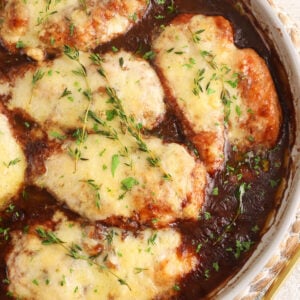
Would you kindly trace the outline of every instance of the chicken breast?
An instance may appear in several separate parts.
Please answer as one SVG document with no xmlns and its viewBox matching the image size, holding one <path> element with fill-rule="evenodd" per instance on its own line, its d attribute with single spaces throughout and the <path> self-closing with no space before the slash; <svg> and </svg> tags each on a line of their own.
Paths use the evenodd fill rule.
<svg viewBox="0 0 300 300">
<path fill-rule="evenodd" d="M 22 149 L 16 140 L 10 127 L 8 120 L 6 116 L 0 113 L 0 155 L 1 159 L 0 166 L 0 211 L 8 204 L 12 197 L 16 195 L 19 190 L 24 182 L 26 166 L 27 166 L 25 156 Z"/>
<path fill-rule="evenodd" d="M 177 17 L 161 33 L 154 41 L 154 50 L 156 54 L 155 62 L 170 94 L 169 100 L 184 123 L 187 134 L 194 143 L 211 174 L 222 168 L 225 156 L 225 146 L 226 140 L 243 150 L 258 147 L 264 147 L 268 148 L 273 147 L 278 137 L 281 121 L 281 112 L 278 99 L 272 78 L 264 60 L 252 49 L 238 49 L 233 43 L 233 31 L 229 21 L 221 17 L 214 17 L 184 14 Z"/>
<path fill-rule="evenodd" d="M 43 51 L 46 49 L 61 49 L 65 45 L 69 45 L 85 51 L 107 42 L 119 35 L 128 31 L 132 25 L 139 21 L 145 13 L 147 8 L 147 0 L 129 0 L 125 1 L 117 0 L 101 0 L 97 1 L 91 0 L 44 0 L 40 1 L 32 0 L 5 0 L 0 13 L 1 22 L 0 35 L 4 44 L 10 51 L 15 52 L 20 48 L 24 49 L 27 54 L 38 60 L 43 59 Z"/>
<path fill-rule="evenodd" d="M 29 65 L 22 72 L 12 73 L 9 77 L 10 83 L 9 87 L 3 83 L 2 95 L 9 98 L 8 109 L 21 109 L 27 113 L 49 133 L 57 130 L 65 132 L 86 126 L 90 129 L 93 123 L 87 121 L 87 112 L 91 110 L 104 120 L 117 127 L 119 122 L 112 104 L 108 102 L 109 96 L 106 88 L 113 88 L 120 99 L 126 115 L 132 117 L 146 129 L 153 129 L 163 118 L 166 110 L 164 102 L 164 93 L 158 77 L 148 62 L 124 51 L 113 54 L 109 53 L 102 57 L 89 53 L 82 53 L 70 47 L 65 47 L 64 56 L 51 62 L 45 62 L 37 66 Z"/>
<path fill-rule="evenodd" d="M 110 220 L 114 218 L 128 219 L 152 226 L 164 226 L 179 219 L 197 219 L 204 199 L 206 183 L 206 171 L 203 165 L 188 153 L 184 147 L 177 144 L 165 144 L 158 138 L 147 138 L 140 136 L 138 141 L 129 134 L 123 135 L 119 134 L 115 139 L 105 136 L 98 134 L 89 134 L 84 142 L 80 147 L 76 141 L 64 141 L 62 152 L 52 154 L 45 162 L 46 172 L 41 176 L 37 176 L 35 184 L 50 191 L 59 201 L 67 204 L 70 209 L 90 220 Z M 75 153 L 80 153 L 79 158 Z"/>
<path fill-rule="evenodd" d="M 81 224 L 76 221 L 70 221 L 58 211 L 52 221 L 34 226 L 28 234 L 17 232 L 12 232 L 12 249 L 7 259 L 7 266 L 9 283 L 9 291 L 17 298 L 36 300 L 61 299 L 65 300 L 81 299 L 92 300 L 120 299 L 124 300 L 128 299 L 150 300 L 160 295 L 171 296 L 174 292 L 173 287 L 183 276 L 194 269 L 198 262 L 194 252 L 179 250 L 182 243 L 180 234 L 175 229 L 154 230 L 148 229 L 134 234 L 115 228 Z"/>
</svg>

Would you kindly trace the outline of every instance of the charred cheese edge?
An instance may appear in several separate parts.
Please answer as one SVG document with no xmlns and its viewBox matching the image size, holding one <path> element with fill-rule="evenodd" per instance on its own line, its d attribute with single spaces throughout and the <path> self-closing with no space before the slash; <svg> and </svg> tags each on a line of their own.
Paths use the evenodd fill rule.
<svg viewBox="0 0 300 300">
<path fill-rule="evenodd" d="M 265 62 L 257 54 L 253 49 L 237 49 L 233 42 L 233 33 L 230 23 L 222 17 L 211 17 L 200 15 L 180 15 L 167 26 L 155 40 L 153 46 L 156 53 L 155 61 L 172 96 L 171 101 L 179 109 L 179 115 L 183 116 L 190 137 L 194 142 L 210 173 L 222 168 L 224 161 L 224 152 L 225 142 L 227 138 L 232 145 L 236 145 L 242 150 L 258 146 L 271 147 L 275 144 L 278 136 L 281 118 L 281 113 L 275 87 Z"/>
<path fill-rule="evenodd" d="M 24 181 L 25 177 L 26 164 L 26 160 L 22 149 L 14 137 L 10 127 L 10 125 L 6 116 L 2 114 L 0 114 L 0 169 L 0 174 L 1 178 L 0 183 L 0 210 L 4 208 L 8 204 L 11 199 L 20 189 Z"/>
<path fill-rule="evenodd" d="M 70 59 L 66 54 L 52 62 L 46 62 L 34 67 L 29 67 L 25 74 L 15 77 L 9 89 L 3 81 L 3 93 L 11 97 L 8 104 L 9 109 L 22 109 L 31 116 L 50 133 L 57 130 L 64 131 L 74 130 L 83 126 L 87 110 L 91 110 L 104 120 L 108 120 L 107 113 L 113 113 L 113 108 L 108 102 L 109 97 L 106 92 L 106 87 L 114 88 L 117 94 L 122 101 L 125 112 L 129 116 L 134 116 L 136 122 L 142 124 L 146 129 L 151 129 L 161 121 L 165 113 L 164 94 L 161 84 L 156 74 L 147 62 L 125 51 L 120 51 L 115 54 L 109 53 L 102 57 L 101 69 L 106 75 L 105 79 L 99 72 L 100 67 L 90 58 L 91 53 L 79 52 L 79 61 Z M 86 72 L 86 78 L 81 73 L 81 64 Z M 117 122 L 110 122 L 111 126 L 118 127 Z M 87 127 L 91 129 L 91 122 Z M 123 64 L 119 65 L 121 59 Z"/>
<path fill-rule="evenodd" d="M 36 225 L 28 234 L 17 232 L 12 233 L 12 250 L 7 259 L 9 286 L 9 291 L 14 295 L 23 299 L 65 299 L 85 299 L 89 300 L 98 299 L 152 299 L 161 294 L 172 294 L 172 287 L 186 274 L 194 269 L 197 264 L 197 257 L 191 252 L 180 253 L 179 248 L 182 242 L 180 234 L 174 229 L 153 230 L 149 229 L 139 232 L 135 235 L 117 228 L 102 228 L 91 225 L 85 226 L 75 221 L 69 221 L 62 213 L 57 212 L 53 219 L 55 226 L 54 230 L 47 228 L 47 224 Z M 34 231 L 41 229 L 44 233 L 49 231 L 63 242 L 63 244 L 43 244 L 41 237 Z M 70 255 L 72 248 L 78 256 Z M 90 262 L 85 258 L 95 256 Z"/>
<path fill-rule="evenodd" d="M 152 154 L 139 150 L 134 139 L 129 135 L 119 136 L 119 140 L 114 140 L 95 134 L 89 134 L 81 149 L 81 158 L 78 162 L 76 170 L 74 170 L 74 158 L 70 156 L 70 152 L 74 153 L 78 146 L 76 141 L 66 141 L 63 145 L 63 151 L 50 156 L 45 162 L 46 172 L 35 179 L 35 184 L 48 190 L 60 201 L 66 203 L 70 209 L 91 220 L 103 220 L 114 217 L 129 218 L 133 219 L 137 218 L 139 222 L 151 224 L 152 220 L 156 220 L 156 225 L 165 225 L 178 219 L 197 219 L 201 207 L 204 200 L 204 195 L 206 184 L 206 171 L 203 165 L 188 153 L 184 147 L 174 143 L 164 144 L 159 138 L 145 138 L 144 141 Z M 153 166 L 148 160 L 153 157 L 159 159 L 159 165 Z"/>
<path fill-rule="evenodd" d="M 7 0 L 1 10 L 0 15 L 3 21 L 0 28 L 0 34 L 4 43 L 9 50 L 15 51 L 23 47 L 27 54 L 37 60 L 42 60 L 44 57 L 43 53 L 44 49 L 58 49 L 67 44 L 82 50 L 92 49 L 101 44 L 109 41 L 113 38 L 129 30 L 132 25 L 143 17 L 147 8 L 147 0 L 128 0 L 125 2 L 120 0 L 98 1 L 88 1 L 66 0 L 53 1 L 19 0 Z"/>
</svg>

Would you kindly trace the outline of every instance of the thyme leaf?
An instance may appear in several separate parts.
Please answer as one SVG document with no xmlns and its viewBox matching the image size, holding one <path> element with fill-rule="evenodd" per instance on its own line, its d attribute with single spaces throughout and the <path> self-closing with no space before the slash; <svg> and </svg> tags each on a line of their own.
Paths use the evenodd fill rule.
<svg viewBox="0 0 300 300">
<path fill-rule="evenodd" d="M 136 179 L 132 177 L 130 177 L 123 179 L 121 182 L 121 186 L 122 190 L 127 191 L 133 190 L 132 189 L 133 187 L 139 184 L 139 183 Z"/>
<path fill-rule="evenodd" d="M 113 178 L 115 174 L 115 172 L 120 162 L 119 157 L 119 156 L 120 155 L 116 154 L 112 156 L 111 165 L 111 171 Z"/>
<path fill-rule="evenodd" d="M 50 245 L 59 245 L 66 250 L 68 256 L 76 260 L 82 260 L 86 261 L 89 265 L 92 265 L 96 267 L 101 271 L 106 271 L 111 275 L 115 277 L 121 285 L 126 285 L 131 292 L 131 288 L 127 282 L 122 278 L 108 268 L 107 266 L 100 264 L 96 261 L 95 260 L 96 256 L 92 256 L 92 257 L 86 255 L 83 251 L 82 247 L 81 247 L 77 244 L 73 243 L 69 245 L 67 244 L 59 238 L 57 236 L 54 232 L 44 230 L 46 229 L 39 227 L 35 230 L 38 236 L 41 240 L 43 245 L 49 246 Z"/>
</svg>

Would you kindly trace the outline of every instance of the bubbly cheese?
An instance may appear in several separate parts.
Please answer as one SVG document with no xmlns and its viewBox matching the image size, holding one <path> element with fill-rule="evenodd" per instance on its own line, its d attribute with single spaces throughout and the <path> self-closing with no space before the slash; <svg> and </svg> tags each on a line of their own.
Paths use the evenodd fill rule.
<svg viewBox="0 0 300 300">
<path fill-rule="evenodd" d="M 52 62 L 45 62 L 36 67 L 29 68 L 25 74 L 15 78 L 10 90 L 11 98 L 9 105 L 9 109 L 20 108 L 30 115 L 49 132 L 58 130 L 67 131 L 83 127 L 86 117 L 87 110 L 91 110 L 105 120 L 109 119 L 112 126 L 119 126 L 114 121 L 107 117 L 107 113 L 113 113 L 113 106 L 107 102 L 108 98 L 106 87 L 114 88 L 122 103 L 126 114 L 135 118 L 136 122 L 140 123 L 146 128 L 151 129 L 161 121 L 165 113 L 164 93 L 159 80 L 156 74 L 147 62 L 124 51 L 120 51 L 116 54 L 109 53 L 104 56 L 100 67 L 94 60 L 88 57 L 92 54 L 84 53 L 79 53 L 79 60 L 70 59 L 66 54 Z M 106 78 L 99 74 L 99 68 L 105 72 Z M 87 76 L 82 76 L 83 66 Z M 121 58 L 123 62 L 122 67 L 120 63 Z M 7 94 L 7 88 L 3 91 Z"/>
<path fill-rule="evenodd" d="M 178 219 L 197 219 L 204 197 L 204 192 L 206 184 L 206 172 L 201 163 L 196 161 L 183 147 L 177 144 L 165 144 L 158 138 L 143 138 L 150 153 L 139 150 L 135 140 L 129 135 L 118 135 L 118 140 L 114 140 L 95 134 L 89 134 L 80 150 L 82 158 L 77 162 L 76 171 L 74 157 L 70 156 L 70 152 L 75 153 L 79 146 L 74 142 L 65 142 L 63 146 L 64 152 L 55 153 L 46 160 L 45 165 L 47 170 L 45 174 L 36 178 L 36 184 L 49 190 L 59 201 L 64 202 L 74 211 L 91 220 L 104 220 L 111 217 L 137 218 L 141 223 L 150 223 L 155 220 L 157 224 L 167 224 Z M 149 160 L 160 160 L 154 167 Z"/>
<path fill-rule="evenodd" d="M 15 296 L 22 299 L 43 300 L 57 299 L 70 300 L 76 299 L 97 300 L 116 299 L 124 300 L 128 299 L 149 300 L 162 295 L 171 295 L 173 286 L 186 274 L 194 269 L 197 264 L 197 260 L 194 254 L 188 251 L 180 253 L 181 237 L 175 229 L 153 230 L 148 229 L 134 234 L 115 228 L 105 228 L 93 226 L 84 226 L 74 221 L 69 221 L 59 212 L 54 218 L 55 229 L 50 231 L 64 244 L 42 244 L 42 239 L 36 234 L 35 229 L 42 229 L 47 233 L 50 229 L 43 225 L 38 225 L 28 234 L 17 232 L 13 233 L 12 250 L 7 259 L 9 290 Z M 91 256 L 95 258 L 86 259 Z"/>
<path fill-rule="evenodd" d="M 25 48 L 26 53 L 31 55 L 36 59 L 44 59 L 40 54 L 46 48 L 61 48 L 67 44 L 75 47 L 81 50 L 93 49 L 100 44 L 107 42 L 118 35 L 126 32 L 136 22 L 141 19 L 145 12 L 147 7 L 147 0 L 131 0 L 123 1 L 119 0 L 93 1 L 61 0 L 57 1 L 15 0 L 7 0 L 2 8 L 0 15 L 3 21 L 0 28 L 0 34 L 6 46 L 12 51 L 16 51 L 16 48 Z"/>
<path fill-rule="evenodd" d="M 24 181 L 25 172 L 26 166 L 26 160 L 23 152 L 20 146 L 15 139 L 11 131 L 9 123 L 7 117 L 0 113 L 0 155 L 1 159 L 0 164 L 0 209 L 3 209 L 4 207 L 9 201 L 19 190 Z"/>
<path fill-rule="evenodd" d="M 115 88 L 120 99 L 123 100 L 123 105 L 127 114 L 135 116 L 137 122 L 148 128 L 152 128 L 163 118 L 165 111 L 165 106 L 163 101 L 164 93 L 159 80 L 154 70 L 150 67 L 148 62 L 142 59 L 135 58 L 132 54 L 124 51 L 120 51 L 114 55 L 109 54 L 104 56 L 104 62 L 103 66 L 110 86 Z"/>
<path fill-rule="evenodd" d="M 273 146 L 277 139 L 280 123 L 280 110 L 274 84 L 264 61 L 251 49 L 237 49 L 233 42 L 233 33 L 230 23 L 222 17 L 209 17 L 201 15 L 180 15 L 170 25 L 166 27 L 155 41 L 153 46 L 156 53 L 156 63 L 173 97 L 170 101 L 175 101 L 179 111 L 179 115 L 183 114 L 189 136 L 194 142 L 211 173 L 222 167 L 225 157 L 224 153 L 225 141 L 227 137 L 232 144 L 238 145 L 241 149 L 262 144 L 268 147 Z"/>
</svg>

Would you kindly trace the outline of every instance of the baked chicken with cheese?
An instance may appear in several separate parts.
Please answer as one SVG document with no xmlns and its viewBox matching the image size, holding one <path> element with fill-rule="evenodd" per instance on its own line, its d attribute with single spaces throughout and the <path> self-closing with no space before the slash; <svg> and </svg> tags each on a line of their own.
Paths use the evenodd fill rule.
<svg viewBox="0 0 300 300">
<path fill-rule="evenodd" d="M 147 224 L 152 227 L 166 225 L 181 219 L 190 219 L 197 220 L 205 197 L 206 179 L 206 171 L 202 163 L 189 154 L 184 147 L 173 143 L 165 144 L 158 138 L 143 138 L 144 148 L 142 152 L 139 143 L 129 134 L 123 135 L 119 134 L 115 139 L 105 136 L 101 134 L 89 134 L 81 148 L 76 141 L 64 141 L 61 152 L 53 153 L 45 162 L 46 172 L 35 179 L 35 184 L 50 191 L 58 201 L 66 203 L 70 209 L 92 221 L 106 220 L 106 222 L 113 223 L 115 219 L 138 221 L 141 224 Z M 80 156 L 76 163 L 76 155 L 80 150 Z"/>
<path fill-rule="evenodd" d="M 118 126 L 118 118 L 114 118 L 116 112 L 108 101 L 107 87 L 113 88 L 119 98 L 123 100 L 122 104 L 125 112 L 128 116 L 134 117 L 135 121 L 147 129 L 152 129 L 160 123 L 165 115 L 164 92 L 158 77 L 147 61 L 137 57 L 130 53 L 122 50 L 117 53 L 108 53 L 102 56 L 96 54 L 80 52 L 74 48 L 66 46 L 62 56 L 50 62 L 44 62 L 37 65 L 30 64 L 25 66 L 17 73 L 13 71 L 0 80 L 1 89 L 0 94 L 8 99 L 7 106 L 10 110 L 19 109 L 28 114 L 48 132 L 59 131 L 67 132 L 82 127 L 86 119 L 87 111 L 91 111 L 109 123 L 111 127 Z M 86 125 L 88 130 L 92 129 L 93 123 L 88 121 Z"/>
<path fill-rule="evenodd" d="M 108 53 L 102 56 L 80 52 L 74 48 L 65 47 L 64 55 L 51 62 L 45 62 L 36 66 L 29 65 L 28 69 L 18 75 L 10 74 L 10 85 L 2 90 L 7 99 L 7 106 L 11 111 L 20 110 L 29 115 L 47 132 L 49 137 L 62 144 L 59 151 L 55 150 L 45 161 L 45 174 L 33 174 L 34 183 L 42 188 L 46 188 L 59 201 L 67 204 L 70 209 L 91 220 L 131 219 L 144 224 L 166 225 L 179 219 L 197 219 L 204 199 L 206 184 L 206 171 L 202 163 L 189 153 L 185 147 L 174 143 L 166 144 L 162 140 L 144 135 L 144 129 L 152 129 L 163 120 L 166 110 L 163 90 L 157 75 L 147 62 L 125 51 L 120 51 L 114 54 Z M 3 88 L 7 83 L 3 80 Z"/>
<path fill-rule="evenodd" d="M 119 35 L 128 31 L 132 25 L 139 21 L 145 13 L 148 5 L 146 0 L 101 0 L 97 1 L 91 0 L 25 0 L 3 0 L 0 12 L 1 23 L 0 28 L 0 36 L 4 44 L 10 51 L 15 52 L 19 49 L 23 49 L 30 56 L 37 60 L 44 60 L 44 50 L 61 49 L 65 45 L 69 45 L 77 48 L 81 50 L 86 50 L 93 49 L 99 45 L 108 42 Z"/>
<path fill-rule="evenodd" d="M 270 210 L 283 173 L 283 142 L 277 155 L 269 155 L 279 136 L 282 114 L 274 83 L 265 61 L 252 49 L 239 49 L 234 43 L 233 27 L 224 17 L 195 14 L 177 14 L 181 11 L 190 11 L 193 1 L 101 0 L 3 0 L 0 7 L 0 40 L 9 52 L 0 71 L 0 158 L 0 213 L 0 265 L 4 271 L 1 277 L 7 296 L 27 300 L 69 299 L 106 300 L 195 299 L 206 295 L 232 275 L 237 266 L 250 255 L 250 248 L 260 240 L 267 214 Z M 141 20 L 142 24 L 126 35 L 132 26 Z M 25 54 L 36 61 L 29 59 L 16 53 Z M 282 141 L 290 141 L 287 134 Z M 272 157 L 278 158 L 272 166 Z M 112 40 L 123 34 L 123 38 Z"/>
<path fill-rule="evenodd" d="M 0 185 L 0 209 L 3 209 L 18 192 L 21 188 L 25 180 L 25 172 L 27 164 L 23 151 L 20 145 L 16 139 L 10 126 L 8 118 L 3 114 L 1 112 L 0 117 L 0 172 L 1 176 Z"/>
<path fill-rule="evenodd" d="M 27 234 L 17 231 L 12 234 L 12 250 L 7 259 L 9 286 L 9 292 L 19 298 L 35 300 L 68 299 L 109 299 L 130 300 L 134 299 L 145 300 L 170 296 L 175 292 L 174 287 L 183 276 L 194 269 L 198 262 L 194 251 L 181 251 L 182 240 L 181 235 L 174 229 L 151 230 L 147 229 L 134 234 L 117 228 L 91 225 L 69 220 L 61 213 L 57 212 L 53 219 L 47 222 L 33 226 Z"/>
<path fill-rule="evenodd" d="M 281 112 L 277 95 L 271 75 L 264 60 L 252 49 L 239 49 L 234 45 L 233 36 L 233 30 L 229 21 L 222 17 L 212 17 L 201 15 L 195 15 L 183 14 L 174 19 L 161 33 L 154 41 L 153 47 L 156 54 L 155 62 L 164 81 L 171 95 L 169 100 L 183 123 L 189 137 L 195 144 L 210 173 L 221 169 L 225 160 L 225 148 L 227 140 L 242 151 L 249 149 L 270 148 L 274 146 L 278 138 L 281 121 Z"/>
</svg>

